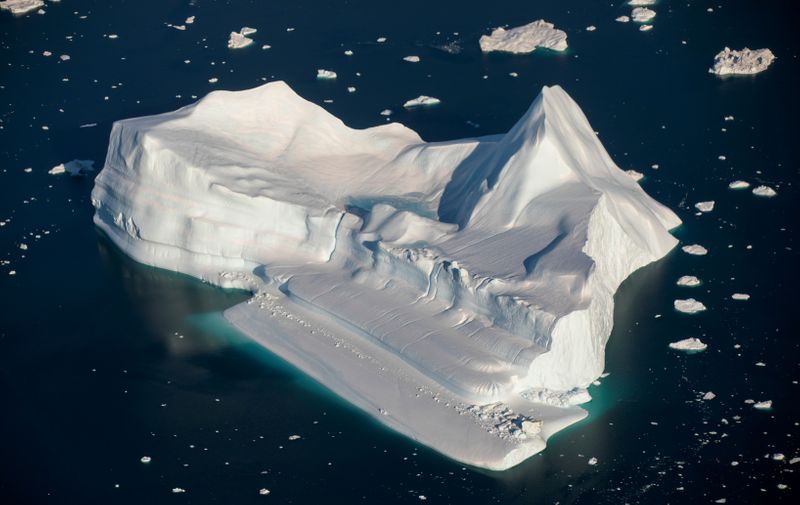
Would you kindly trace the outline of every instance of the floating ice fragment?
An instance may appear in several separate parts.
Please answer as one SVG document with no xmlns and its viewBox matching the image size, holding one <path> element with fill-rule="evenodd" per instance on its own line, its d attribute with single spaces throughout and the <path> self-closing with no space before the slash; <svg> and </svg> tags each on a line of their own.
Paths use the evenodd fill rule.
<svg viewBox="0 0 800 505">
<path fill-rule="evenodd" d="M 649 24 L 644 24 L 640 26 L 639 27 L 639 31 L 645 32 L 646 31 L 650 31 L 653 27 L 653 25 Z"/>
<path fill-rule="evenodd" d="M 586 27 L 586 31 L 592 32 L 596 30 L 596 26 L 592 25 Z"/>
<path fill-rule="evenodd" d="M 555 29 L 553 24 L 541 19 L 528 24 L 507 30 L 501 27 L 494 29 L 491 35 L 483 35 L 478 41 L 483 52 L 498 51 L 516 53 L 529 53 L 540 47 L 557 51 L 564 51 L 567 47 L 567 35 L 564 31 Z"/>
<path fill-rule="evenodd" d="M 186 30 L 186 26 L 184 25 L 168 25 L 168 26 L 180 31 L 184 31 Z"/>
<path fill-rule="evenodd" d="M 208 79 L 208 82 L 214 84 L 212 83 L 217 83 L 219 79 L 217 77 L 213 77 Z"/>
<path fill-rule="evenodd" d="M 630 0 L 626 3 L 631 6 L 645 6 L 654 5 L 656 2 L 656 0 Z"/>
<path fill-rule="evenodd" d="M 376 42 L 380 43 L 384 43 L 388 40 L 387 39 L 386 37 L 378 37 L 376 40 Z"/>
<path fill-rule="evenodd" d="M 185 24 L 193 24 L 195 20 L 195 16 L 190 16 L 185 19 Z"/>
<path fill-rule="evenodd" d="M 356 87 L 350 86 L 346 88 L 349 93 L 353 93 L 356 92 Z"/>
<path fill-rule="evenodd" d="M 297 435 L 290 435 L 288 438 L 288 440 L 292 441 L 297 440 L 301 438 L 301 436 Z"/>
<path fill-rule="evenodd" d="M 629 16 L 628 16 L 623 15 L 616 18 L 615 21 L 622 23 L 628 23 L 630 20 Z"/>
<path fill-rule="evenodd" d="M 728 184 L 729 189 L 737 190 L 741 189 L 745 189 L 749 187 L 750 183 L 747 182 L 742 180 L 737 180 L 732 182 Z"/>
<path fill-rule="evenodd" d="M 761 401 L 757 402 L 752 406 L 755 408 L 761 410 L 768 410 L 772 408 L 772 402 L 771 400 L 767 400 L 765 401 Z"/>
<path fill-rule="evenodd" d="M 704 401 L 708 401 L 713 400 L 716 396 L 713 392 L 709 391 L 704 394 L 702 398 Z"/>
<path fill-rule="evenodd" d="M 637 7 L 632 10 L 631 14 L 631 18 L 634 22 L 643 23 L 649 22 L 651 20 L 656 16 L 656 12 L 651 9 L 644 7 Z"/>
<path fill-rule="evenodd" d="M 680 312 L 691 314 L 707 310 L 706 308 L 702 303 L 698 301 L 693 298 L 687 299 L 678 299 L 674 301 L 674 308 Z"/>
<path fill-rule="evenodd" d="M 789 462 L 790 465 L 794 465 L 795 464 L 800 463 L 800 457 L 793 457 Z"/>
<path fill-rule="evenodd" d="M 59 59 L 62 61 L 68 61 L 71 59 L 70 55 L 66 54 L 63 54 L 59 56 Z"/>
<path fill-rule="evenodd" d="M 66 172 L 73 176 L 77 176 L 82 175 L 88 172 L 94 171 L 94 160 L 76 160 L 78 159 L 60 164 L 52 168 L 48 172 L 48 174 L 53 175 L 62 174 Z"/>
<path fill-rule="evenodd" d="M 146 464 L 151 462 L 151 457 L 148 456 L 144 456 L 140 458 L 141 463 L 142 463 Z"/>
<path fill-rule="evenodd" d="M 715 202 L 713 201 L 703 201 L 695 204 L 695 208 L 696 208 L 700 211 L 705 213 L 710 212 L 714 209 Z"/>
<path fill-rule="evenodd" d="M 240 29 L 239 33 L 244 36 L 247 36 L 253 34 L 257 32 L 257 29 L 251 27 L 247 27 L 245 26 Z"/>
<path fill-rule="evenodd" d="M 777 195 L 777 192 L 773 188 L 764 185 L 760 185 L 752 190 L 753 194 L 758 196 L 771 198 Z"/>
<path fill-rule="evenodd" d="M 409 100 L 404 103 L 404 108 L 412 108 L 422 106 L 430 106 L 435 105 L 440 103 L 440 100 L 437 98 L 424 95 L 420 95 L 419 97 Z"/>
<path fill-rule="evenodd" d="M 416 63 L 420 61 L 420 57 L 419 56 L 411 55 L 410 56 L 406 56 L 402 59 L 405 61 L 409 62 Z"/>
<path fill-rule="evenodd" d="M 385 116 L 389 116 L 392 114 L 392 110 L 388 109 L 385 109 L 380 112 L 380 115 Z"/>
<path fill-rule="evenodd" d="M 734 300 L 745 301 L 750 299 L 750 295 L 749 294 L 741 293 L 735 293 L 730 297 Z"/>
<path fill-rule="evenodd" d="M 678 286 L 691 287 L 696 286 L 700 284 L 700 280 L 695 276 L 686 275 L 681 277 L 680 277 L 676 283 Z"/>
<path fill-rule="evenodd" d="M 593 466 L 597 465 L 598 461 L 599 460 L 595 457 L 591 457 L 588 461 L 588 465 Z"/>
<path fill-rule="evenodd" d="M 260 489 L 259 490 L 259 495 L 265 496 L 270 494 L 270 490 L 266 488 L 262 488 Z"/>
<path fill-rule="evenodd" d="M 707 349 L 707 344 L 703 343 L 700 339 L 693 337 L 670 343 L 669 346 L 671 349 L 685 351 L 702 351 Z"/>
<path fill-rule="evenodd" d="M 186 491 L 185 489 L 178 487 L 176 487 L 172 489 L 172 493 L 177 494 L 181 493 L 185 493 Z"/>
<path fill-rule="evenodd" d="M 704 247 L 700 245 L 696 244 L 691 245 L 683 246 L 682 249 L 685 252 L 691 255 L 696 255 L 700 256 L 708 254 L 708 250 Z"/>
<path fill-rule="evenodd" d="M 328 70 L 322 69 L 318 69 L 317 72 L 317 79 L 321 79 L 326 80 L 335 79 L 338 77 L 337 76 L 336 72 Z"/>
<path fill-rule="evenodd" d="M 352 56 L 354 54 L 352 50 L 346 50 L 345 49 L 344 54 L 348 56 Z"/>
<path fill-rule="evenodd" d="M 785 455 L 781 453 L 775 453 L 772 455 L 772 459 L 776 461 L 781 461 L 785 460 Z"/>
<path fill-rule="evenodd" d="M 748 74 L 754 74 L 759 73 L 767 69 L 775 59 L 774 54 L 768 48 L 752 50 L 746 47 L 740 51 L 734 50 L 726 47 L 714 57 L 714 65 L 707 71 L 717 75 Z"/>
</svg>

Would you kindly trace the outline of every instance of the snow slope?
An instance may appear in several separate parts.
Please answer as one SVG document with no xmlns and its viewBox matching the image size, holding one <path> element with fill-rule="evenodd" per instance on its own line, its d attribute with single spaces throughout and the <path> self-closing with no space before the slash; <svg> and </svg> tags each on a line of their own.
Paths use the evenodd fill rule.
<svg viewBox="0 0 800 505">
<path fill-rule="evenodd" d="M 415 132 L 395 122 L 362 130 L 351 129 L 323 109 L 299 97 L 284 82 L 274 82 L 247 91 L 215 91 L 198 102 L 171 113 L 115 122 L 107 157 L 92 194 L 96 223 L 121 249 L 140 262 L 189 274 L 217 285 L 252 289 L 254 298 L 224 313 L 234 326 L 388 426 L 459 461 L 491 469 L 505 469 L 542 450 L 546 437 L 586 415 L 579 407 L 535 401 L 551 397 L 589 398 L 581 391 L 603 372 L 605 344 L 612 328 L 614 291 L 631 272 L 667 254 L 677 242 L 667 231 L 681 222 L 672 212 L 653 200 L 610 159 L 578 106 L 559 86 L 546 87 L 508 134 L 426 144 Z"/>
</svg>

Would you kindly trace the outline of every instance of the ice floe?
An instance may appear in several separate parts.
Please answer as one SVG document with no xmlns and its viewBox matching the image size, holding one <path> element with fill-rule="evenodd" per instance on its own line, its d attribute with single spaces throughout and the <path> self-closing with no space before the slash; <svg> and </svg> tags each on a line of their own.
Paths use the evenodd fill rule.
<svg viewBox="0 0 800 505">
<path fill-rule="evenodd" d="M 630 18 L 635 22 L 642 23 L 646 23 L 652 20 L 656 16 L 656 12 L 654 10 L 644 7 L 637 7 L 632 10 Z"/>
<path fill-rule="evenodd" d="M 750 295 L 745 293 L 735 293 L 731 295 L 732 300 L 742 301 L 746 301 L 750 299 Z"/>
<path fill-rule="evenodd" d="M 699 210 L 700 212 L 707 213 L 713 211 L 715 203 L 714 201 L 703 201 L 695 204 L 695 208 Z"/>
<path fill-rule="evenodd" d="M 757 196 L 766 197 L 770 198 L 776 196 L 777 192 L 772 188 L 768 186 L 764 185 L 760 185 L 753 189 L 752 193 Z"/>
<path fill-rule="evenodd" d="M 423 106 L 430 106 L 435 105 L 440 103 L 440 100 L 437 98 L 424 95 L 420 95 L 419 97 L 406 101 L 403 106 L 406 108 L 413 108 Z"/>
<path fill-rule="evenodd" d="M 238 32 L 231 32 L 229 38 L 228 42 L 227 47 L 231 49 L 238 49 L 250 46 L 254 42 L 252 38 L 246 36 L 253 33 L 257 30 L 248 27 L 244 27 Z"/>
<path fill-rule="evenodd" d="M 7 0 L 5 1 L 0 1 L 0 10 L 7 10 L 16 15 L 21 15 L 44 6 L 44 0 Z"/>
<path fill-rule="evenodd" d="M 708 250 L 704 247 L 700 245 L 696 244 L 682 246 L 682 250 L 688 254 L 693 255 L 702 256 L 707 254 Z"/>
<path fill-rule="evenodd" d="M 729 182 L 728 188 L 731 189 L 736 190 L 745 189 L 749 187 L 750 183 L 747 182 L 742 180 L 737 180 L 730 183 Z"/>
<path fill-rule="evenodd" d="M 680 286 L 689 287 L 694 287 L 700 285 L 700 280 L 695 276 L 686 275 L 679 278 L 676 284 Z"/>
<path fill-rule="evenodd" d="M 337 77 L 337 73 L 333 71 L 324 69 L 318 69 L 317 72 L 317 79 L 325 80 L 329 80 L 336 79 Z"/>
</svg>

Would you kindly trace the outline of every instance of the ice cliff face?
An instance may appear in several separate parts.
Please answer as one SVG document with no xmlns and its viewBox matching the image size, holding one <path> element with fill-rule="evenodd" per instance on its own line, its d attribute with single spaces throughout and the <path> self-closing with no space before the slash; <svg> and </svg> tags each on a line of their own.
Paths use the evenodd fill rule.
<svg viewBox="0 0 800 505">
<path fill-rule="evenodd" d="M 459 401 L 483 404 L 514 399 L 530 388 L 564 390 L 586 386 L 603 372 L 604 346 L 612 327 L 614 291 L 631 272 L 665 255 L 677 242 L 667 231 L 681 222 L 672 212 L 653 200 L 610 159 L 577 104 L 558 86 L 546 87 L 515 126 L 505 135 L 437 143 L 424 143 L 416 133 L 396 123 L 360 130 L 351 129 L 321 108 L 300 98 L 284 83 L 276 82 L 243 92 L 214 92 L 197 103 L 171 113 L 116 122 L 112 130 L 107 158 L 92 194 L 96 223 L 124 251 L 140 262 L 193 275 L 217 285 L 253 289 L 259 303 L 233 308 L 225 315 L 232 323 L 363 409 L 382 411 L 392 392 L 374 390 L 357 379 L 345 379 L 346 359 L 335 354 L 357 341 L 361 353 L 397 366 L 399 379 L 428 384 Z M 542 444 L 501 450 L 495 455 L 460 454 L 459 442 L 422 426 L 407 414 L 397 412 L 381 421 L 459 460 L 492 468 L 506 468 L 542 448 Z M 298 350 L 300 335 L 328 335 L 337 345 L 329 350 L 323 342 Z M 279 327 L 287 338 L 279 342 L 263 336 Z M 297 328 L 270 320 L 279 316 L 298 323 Z"/>
</svg>

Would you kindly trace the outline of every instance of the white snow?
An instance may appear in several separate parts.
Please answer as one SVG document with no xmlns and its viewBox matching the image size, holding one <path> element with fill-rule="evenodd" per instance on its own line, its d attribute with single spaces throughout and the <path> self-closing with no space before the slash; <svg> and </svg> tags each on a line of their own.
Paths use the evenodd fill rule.
<svg viewBox="0 0 800 505">
<path fill-rule="evenodd" d="M 437 98 L 424 95 L 420 95 L 419 97 L 409 100 L 404 103 L 404 108 L 411 108 L 423 106 L 429 106 L 439 104 L 440 100 Z"/>
<path fill-rule="evenodd" d="M 44 0 L 7 0 L 5 1 L 0 1 L 0 10 L 8 10 L 15 15 L 21 15 L 44 6 Z"/>
<path fill-rule="evenodd" d="M 644 7 L 637 7 L 632 10 L 630 18 L 635 22 L 641 23 L 645 23 L 650 21 L 656 16 L 656 12 L 651 9 Z"/>
<path fill-rule="evenodd" d="M 691 314 L 707 310 L 703 303 L 698 301 L 693 298 L 687 299 L 678 299 L 674 301 L 674 308 L 680 312 Z"/>
<path fill-rule="evenodd" d="M 499 51 L 515 53 L 529 53 L 540 47 L 563 52 L 567 47 L 567 35 L 564 31 L 556 29 L 553 24 L 540 19 L 529 24 L 507 30 L 501 27 L 495 28 L 489 36 L 483 35 L 478 41 L 483 52 Z"/>
<path fill-rule="evenodd" d="M 53 175 L 68 173 L 73 176 L 77 176 L 85 174 L 88 172 L 94 171 L 94 160 L 76 160 L 78 159 L 60 164 L 52 168 L 48 172 L 48 174 Z"/>
<path fill-rule="evenodd" d="M 741 301 L 745 301 L 750 299 L 750 295 L 745 293 L 735 293 L 730 296 L 734 300 Z"/>
<path fill-rule="evenodd" d="M 708 254 L 708 250 L 704 247 L 700 245 L 696 244 L 691 245 L 683 246 L 682 249 L 685 252 L 691 255 L 696 255 L 700 256 Z"/>
<path fill-rule="evenodd" d="M 714 208 L 715 202 L 713 201 L 702 201 L 695 204 L 695 208 L 704 213 L 711 212 Z"/>
<path fill-rule="evenodd" d="M 691 287 L 697 286 L 700 284 L 700 280 L 695 276 L 690 276 L 686 275 L 688 276 L 683 276 L 679 278 L 676 284 L 680 286 Z"/>
<path fill-rule="evenodd" d="M 244 27 L 241 32 L 231 32 L 229 37 L 228 44 L 228 48 L 233 49 L 238 49 L 246 47 L 253 43 L 253 39 L 246 36 L 247 35 L 243 32 L 248 28 Z"/>
<path fill-rule="evenodd" d="M 777 192 L 772 188 L 768 186 L 764 185 L 760 185 L 752 190 L 752 193 L 757 196 L 768 197 L 768 198 L 776 196 Z"/>
<path fill-rule="evenodd" d="M 637 182 L 644 178 L 644 174 L 635 170 L 630 169 L 625 171 L 626 175 L 627 175 L 633 180 Z"/>
<path fill-rule="evenodd" d="M 693 337 L 670 343 L 669 346 L 671 349 L 685 351 L 702 351 L 707 349 L 707 345 L 699 339 Z"/>
<path fill-rule="evenodd" d="M 720 75 L 745 74 L 754 74 L 762 72 L 768 68 L 775 58 L 774 54 L 768 48 L 753 50 L 746 47 L 739 51 L 725 47 L 722 51 L 715 56 L 713 66 L 709 69 L 709 73 Z"/>
<path fill-rule="evenodd" d="M 749 187 L 750 183 L 747 182 L 742 180 L 737 180 L 732 182 L 728 184 L 729 189 L 737 190 L 741 189 L 745 189 Z"/>
<path fill-rule="evenodd" d="M 96 225 L 136 261 L 194 276 L 215 285 L 250 289 L 254 297 L 223 313 L 233 326 L 385 425 L 456 460 L 492 470 L 510 468 L 543 449 L 548 436 L 588 415 L 574 403 L 590 399 L 585 389 L 604 372 L 604 347 L 612 330 L 615 290 L 630 273 L 666 255 L 678 242 L 667 231 L 681 223 L 675 214 L 651 198 L 612 161 L 577 104 L 559 87 L 546 87 L 508 134 L 426 144 L 415 132 L 395 122 L 360 130 L 350 128 L 318 106 L 299 97 L 283 82 L 274 82 L 244 92 L 217 91 L 176 112 L 115 122 L 106 159 L 92 193 Z M 533 401 L 521 393 L 528 391 L 533 398 L 567 398 L 564 407 Z"/>
<path fill-rule="evenodd" d="M 322 69 L 318 69 L 317 72 L 317 79 L 329 80 L 330 79 L 335 79 L 338 77 L 337 76 L 336 72 L 328 70 Z"/>
</svg>

